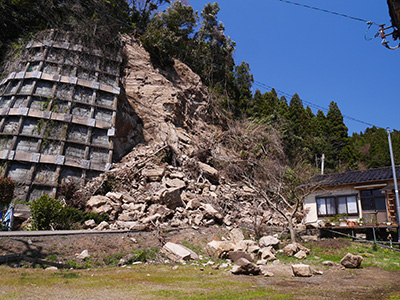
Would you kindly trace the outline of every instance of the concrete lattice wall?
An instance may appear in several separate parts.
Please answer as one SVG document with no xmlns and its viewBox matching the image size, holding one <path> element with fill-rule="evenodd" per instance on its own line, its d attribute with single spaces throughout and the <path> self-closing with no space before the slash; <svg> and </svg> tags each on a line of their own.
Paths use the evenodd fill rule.
<svg viewBox="0 0 400 300">
<path fill-rule="evenodd" d="M 79 43 L 79 38 L 55 31 L 49 31 L 40 38 L 36 38 L 27 45 L 7 77 L 0 82 L 0 156 L 1 176 L 11 177 L 19 184 L 15 196 L 21 200 L 32 200 L 44 193 L 56 196 L 58 185 L 68 177 L 83 183 L 111 167 L 113 153 L 113 138 L 116 132 L 115 128 L 117 101 L 120 90 L 118 86 L 119 78 L 119 70 L 122 59 L 116 51 L 105 53 L 92 47 L 86 47 Z"/>
</svg>

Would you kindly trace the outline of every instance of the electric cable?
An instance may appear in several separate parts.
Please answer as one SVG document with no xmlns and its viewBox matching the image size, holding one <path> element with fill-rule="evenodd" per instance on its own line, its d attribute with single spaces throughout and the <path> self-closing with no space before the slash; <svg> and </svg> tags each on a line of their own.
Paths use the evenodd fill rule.
<svg viewBox="0 0 400 300">
<path fill-rule="evenodd" d="M 311 9 L 327 13 L 343 17 L 358 21 L 366 23 L 371 23 L 376 25 L 379 26 L 377 23 L 360 18 L 337 12 L 312 6 L 305 4 L 300 3 L 287 0 L 278 0 L 285 3 L 286 3 L 295 5 Z"/>
</svg>

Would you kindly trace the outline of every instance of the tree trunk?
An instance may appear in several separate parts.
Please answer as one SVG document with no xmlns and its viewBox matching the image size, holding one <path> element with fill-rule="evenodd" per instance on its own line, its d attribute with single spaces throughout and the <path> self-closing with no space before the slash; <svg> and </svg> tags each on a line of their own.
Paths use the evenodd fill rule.
<svg viewBox="0 0 400 300">
<path fill-rule="evenodd" d="M 288 227 L 290 234 L 292 244 L 293 243 L 297 242 L 296 241 L 295 231 L 293 226 L 293 222 L 292 220 L 288 220 Z"/>
</svg>

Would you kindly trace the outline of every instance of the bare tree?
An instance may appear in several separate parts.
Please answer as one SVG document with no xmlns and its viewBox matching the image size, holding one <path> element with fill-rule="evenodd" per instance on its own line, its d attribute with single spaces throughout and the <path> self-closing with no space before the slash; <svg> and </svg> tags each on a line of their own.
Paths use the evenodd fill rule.
<svg viewBox="0 0 400 300">
<path fill-rule="evenodd" d="M 268 208 L 278 213 L 286 222 L 292 241 L 296 241 L 295 230 L 295 226 L 298 220 L 303 217 L 302 211 L 304 199 L 317 187 L 310 179 L 313 175 L 313 171 L 312 167 L 304 162 L 299 154 L 298 162 L 290 166 L 283 149 L 280 133 L 273 126 L 246 121 L 232 123 L 229 130 L 225 132 L 220 141 L 221 144 L 228 149 L 229 157 L 222 158 L 217 156 L 215 159 L 224 160 L 226 164 L 225 170 L 226 176 L 232 180 L 238 181 L 242 181 L 253 190 L 256 195 L 253 201 L 253 213 L 255 220 L 255 232 L 259 226 L 258 221 L 259 214 Z"/>
</svg>

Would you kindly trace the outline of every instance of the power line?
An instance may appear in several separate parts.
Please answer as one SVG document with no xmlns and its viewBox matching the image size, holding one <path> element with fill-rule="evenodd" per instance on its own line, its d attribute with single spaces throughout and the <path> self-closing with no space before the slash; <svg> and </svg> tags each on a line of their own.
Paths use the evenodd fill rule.
<svg viewBox="0 0 400 300">
<path fill-rule="evenodd" d="M 335 15 L 347 18 L 358 21 L 366 23 L 371 24 L 371 23 L 379 26 L 377 23 L 360 18 L 337 12 L 325 9 L 300 3 L 287 0 L 278 0 L 285 3 L 286 3 L 303 7 L 319 11 Z"/>
<path fill-rule="evenodd" d="M 254 81 L 254 84 L 265 89 L 269 90 L 273 89 L 280 94 L 287 97 L 292 98 L 293 94 L 288 93 L 284 91 L 277 89 L 276 89 L 271 86 L 258 81 Z M 384 128 L 383 127 L 372 124 L 347 115 L 342 114 L 343 118 L 357 122 L 368 126 L 380 128 Z M 328 112 L 329 110 L 328 108 L 318 105 L 306 100 L 302 99 L 301 99 L 303 103 L 304 103 L 313 108 L 318 109 L 322 111 Z"/>
</svg>

